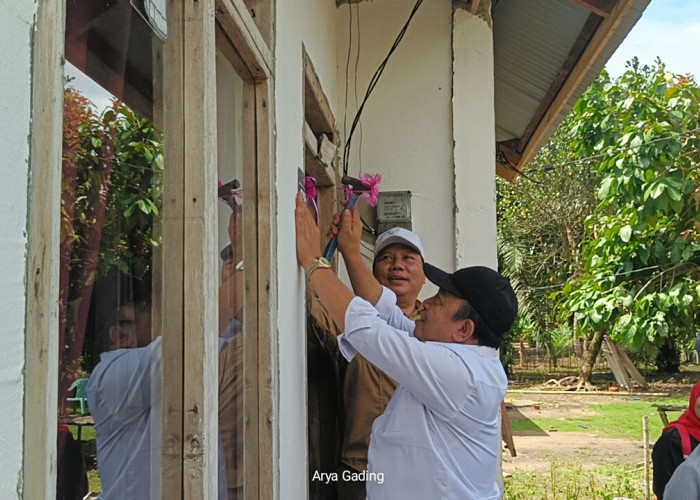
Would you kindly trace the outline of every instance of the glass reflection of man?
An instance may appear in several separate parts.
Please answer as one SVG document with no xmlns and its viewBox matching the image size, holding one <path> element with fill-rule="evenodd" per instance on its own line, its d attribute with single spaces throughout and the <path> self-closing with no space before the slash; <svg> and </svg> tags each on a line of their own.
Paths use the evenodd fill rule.
<svg viewBox="0 0 700 500">
<path fill-rule="evenodd" d="M 98 347 L 101 351 L 100 361 L 92 372 L 87 387 L 88 402 L 96 426 L 97 458 L 103 489 L 100 498 L 104 500 L 129 498 L 134 499 L 160 498 L 160 458 L 161 452 L 160 433 L 162 388 L 161 383 L 161 337 L 151 341 L 151 292 L 150 279 L 141 280 L 121 280 L 109 283 L 107 279 L 97 284 L 96 302 L 98 321 L 102 305 L 111 308 L 117 305 L 97 332 Z M 110 298 L 103 302 L 100 297 Z"/>
<path fill-rule="evenodd" d="M 97 458 L 102 484 L 101 500 L 122 500 L 161 499 L 162 380 L 162 339 L 158 334 L 154 340 L 151 330 L 151 292 L 150 279 L 139 280 L 131 279 L 112 287 L 98 284 L 98 298 L 102 287 L 111 298 L 106 303 L 117 306 L 98 329 L 97 340 L 101 352 L 100 361 L 92 372 L 87 387 L 87 395 L 96 430 Z M 218 443 L 218 500 L 224 500 L 228 497 L 223 447 Z M 107 305 L 96 301 L 98 309 Z M 226 344 L 220 342 L 220 350 Z"/>
<path fill-rule="evenodd" d="M 244 335 L 239 335 L 242 324 L 244 285 L 243 258 L 242 218 L 241 207 L 235 201 L 231 204 L 232 212 L 229 219 L 228 232 L 230 243 L 220 254 L 223 261 L 219 294 L 219 329 L 221 333 L 220 342 L 222 348 L 219 358 L 219 431 L 222 442 L 226 466 L 227 500 L 238 500 L 243 494 L 243 400 L 242 393 L 243 379 L 242 375 Z"/>
</svg>

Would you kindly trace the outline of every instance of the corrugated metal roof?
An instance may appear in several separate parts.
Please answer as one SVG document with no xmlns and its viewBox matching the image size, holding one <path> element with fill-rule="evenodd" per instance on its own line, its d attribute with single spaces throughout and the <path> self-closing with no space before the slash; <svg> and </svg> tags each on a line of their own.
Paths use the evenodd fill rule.
<svg viewBox="0 0 700 500">
<path fill-rule="evenodd" d="M 496 131 L 497 141 L 520 138 L 531 120 L 535 111 L 549 90 L 588 18 L 591 12 L 569 0 L 501 0 L 493 13 L 494 25 Z"/>
<path fill-rule="evenodd" d="M 514 166 L 521 168 L 546 138 L 552 133 L 580 96 L 598 75 L 607 61 L 639 19 L 650 0 L 616 0 L 608 17 L 598 16 L 582 5 L 580 0 L 494 0 L 493 8 L 496 138 L 498 143 L 512 141 L 507 149 L 521 157 L 517 163 L 508 160 Z"/>
</svg>

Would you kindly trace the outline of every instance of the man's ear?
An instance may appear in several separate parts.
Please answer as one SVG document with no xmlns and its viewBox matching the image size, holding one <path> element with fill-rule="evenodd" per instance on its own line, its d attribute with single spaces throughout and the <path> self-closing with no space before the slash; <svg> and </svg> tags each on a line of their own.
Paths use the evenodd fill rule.
<svg viewBox="0 0 700 500">
<path fill-rule="evenodd" d="M 460 320 L 460 324 L 458 329 L 453 333 L 453 340 L 455 343 L 468 344 L 475 344 L 476 340 L 473 336 L 475 328 L 475 322 L 471 319 L 467 319 L 463 320 Z"/>
<path fill-rule="evenodd" d="M 122 347 L 122 340 L 121 329 L 118 325 L 114 325 L 109 328 L 108 332 L 108 336 L 110 344 L 110 348 L 113 349 Z"/>
</svg>

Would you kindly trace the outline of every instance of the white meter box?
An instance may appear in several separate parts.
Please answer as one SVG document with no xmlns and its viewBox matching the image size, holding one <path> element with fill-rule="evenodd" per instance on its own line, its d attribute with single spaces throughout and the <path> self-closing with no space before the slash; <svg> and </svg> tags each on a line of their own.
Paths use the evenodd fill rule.
<svg viewBox="0 0 700 500">
<path fill-rule="evenodd" d="M 392 192 L 379 192 L 377 208 L 377 220 L 381 222 L 401 222 L 410 224 L 411 218 L 411 191 L 394 191 Z"/>
</svg>

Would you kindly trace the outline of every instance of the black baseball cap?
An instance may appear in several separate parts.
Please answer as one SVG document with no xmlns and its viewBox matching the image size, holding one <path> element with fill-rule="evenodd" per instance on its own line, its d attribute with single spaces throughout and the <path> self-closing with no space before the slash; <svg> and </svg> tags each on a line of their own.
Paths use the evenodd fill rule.
<svg viewBox="0 0 700 500">
<path fill-rule="evenodd" d="M 424 271 L 427 279 L 440 288 L 452 294 L 469 302 L 482 319 L 496 336 L 502 336 L 509 330 L 515 320 L 518 308 L 517 299 L 509 280 L 496 271 L 484 266 L 475 266 L 460 269 L 451 274 L 444 271 L 430 264 L 424 263 Z"/>
</svg>

